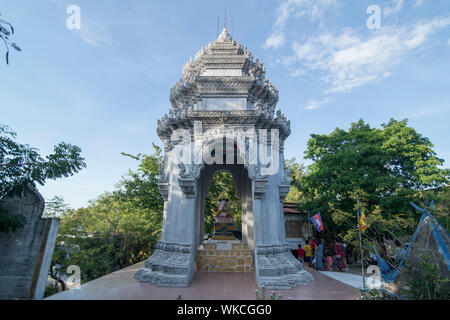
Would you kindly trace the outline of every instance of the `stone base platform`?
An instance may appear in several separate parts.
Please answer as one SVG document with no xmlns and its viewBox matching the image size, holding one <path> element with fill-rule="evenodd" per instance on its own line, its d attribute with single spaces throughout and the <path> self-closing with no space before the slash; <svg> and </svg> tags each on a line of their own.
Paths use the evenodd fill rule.
<svg viewBox="0 0 450 320">
<path fill-rule="evenodd" d="M 254 272 L 253 251 L 247 247 L 247 245 L 237 240 L 228 241 L 212 240 L 207 240 L 198 248 L 196 255 L 196 271 L 205 272 Z"/>
<path fill-rule="evenodd" d="M 107 275 L 84 284 L 78 289 L 73 289 L 60 292 L 45 299 L 52 300 L 171 300 L 175 301 L 181 294 L 183 300 L 222 300 L 226 301 L 237 300 L 256 300 L 255 290 L 259 290 L 253 273 L 238 273 L 224 272 L 220 273 L 208 272 L 196 272 L 189 287 L 183 288 L 159 287 L 153 284 L 133 280 L 133 275 L 140 269 L 144 267 L 144 261 L 137 264 Z M 315 280 L 310 285 L 290 290 L 274 290 L 276 294 L 282 294 L 282 300 L 342 300 L 346 299 L 355 300 L 361 296 L 359 290 L 309 268 L 305 267 L 313 276 Z M 271 293 L 266 291 L 267 300 Z"/>
</svg>

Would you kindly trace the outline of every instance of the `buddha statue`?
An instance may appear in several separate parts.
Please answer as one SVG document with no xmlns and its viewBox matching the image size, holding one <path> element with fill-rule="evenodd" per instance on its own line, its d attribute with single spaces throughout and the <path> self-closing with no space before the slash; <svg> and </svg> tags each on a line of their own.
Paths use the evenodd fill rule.
<svg viewBox="0 0 450 320">
<path fill-rule="evenodd" d="M 214 223 L 214 234 L 211 240 L 234 240 L 235 238 L 233 234 L 234 226 L 233 218 L 230 211 L 230 205 L 228 199 L 222 198 L 224 199 L 219 199 L 218 204 L 218 208 L 217 213 L 214 217 L 215 222 Z"/>
</svg>

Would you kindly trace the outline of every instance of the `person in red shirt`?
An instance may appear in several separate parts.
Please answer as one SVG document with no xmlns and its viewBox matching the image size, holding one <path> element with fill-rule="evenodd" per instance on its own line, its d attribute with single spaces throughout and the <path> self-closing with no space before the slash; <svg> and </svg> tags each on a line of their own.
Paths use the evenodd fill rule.
<svg viewBox="0 0 450 320">
<path fill-rule="evenodd" d="M 334 247 L 335 253 L 336 255 L 340 256 L 341 260 L 343 256 L 342 249 L 339 245 L 339 244 L 336 239 Z"/>
<path fill-rule="evenodd" d="M 316 242 L 315 238 L 312 238 L 311 242 L 310 244 L 313 252 L 315 252 L 316 246 Z"/>
<path fill-rule="evenodd" d="M 299 243 L 298 248 L 298 258 L 302 263 L 304 260 L 304 251 Z"/>
</svg>

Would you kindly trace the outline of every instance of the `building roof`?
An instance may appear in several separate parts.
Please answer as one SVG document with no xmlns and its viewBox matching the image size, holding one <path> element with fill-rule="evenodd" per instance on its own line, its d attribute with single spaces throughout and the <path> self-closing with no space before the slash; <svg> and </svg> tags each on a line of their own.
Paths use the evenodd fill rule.
<svg viewBox="0 0 450 320">
<path fill-rule="evenodd" d="M 284 214 L 304 214 L 307 212 L 302 212 L 296 209 L 296 203 L 285 202 L 284 204 L 283 202 Z"/>
</svg>

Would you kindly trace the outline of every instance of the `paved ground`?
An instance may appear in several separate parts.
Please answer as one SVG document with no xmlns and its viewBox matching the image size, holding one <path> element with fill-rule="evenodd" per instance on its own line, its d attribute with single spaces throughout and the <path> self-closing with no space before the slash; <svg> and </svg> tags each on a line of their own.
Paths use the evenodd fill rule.
<svg viewBox="0 0 450 320">
<path fill-rule="evenodd" d="M 46 299 L 53 300 L 175 300 L 180 294 L 184 300 L 256 300 L 255 292 L 257 288 L 253 273 L 215 273 L 197 272 L 188 288 L 167 288 L 159 287 L 146 283 L 139 283 L 133 279 L 134 273 L 143 266 L 142 262 L 92 281 L 83 285 L 78 289 L 74 289 L 56 294 Z M 358 290 L 309 268 L 305 267 L 313 276 L 315 281 L 312 285 L 291 290 L 276 290 L 276 294 L 282 294 L 284 300 L 291 298 L 295 300 L 351 300 L 358 299 L 360 295 Z M 270 299 L 271 290 L 266 293 L 266 299 Z"/>
<path fill-rule="evenodd" d="M 327 276 L 337 280 L 348 285 L 358 289 L 363 289 L 363 278 L 361 274 L 357 275 L 357 274 L 342 272 L 336 272 L 320 271 L 320 273 Z M 368 278 L 369 274 L 365 278 L 366 287 L 371 288 L 382 288 L 382 282 L 372 277 Z"/>
</svg>

